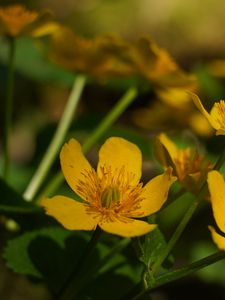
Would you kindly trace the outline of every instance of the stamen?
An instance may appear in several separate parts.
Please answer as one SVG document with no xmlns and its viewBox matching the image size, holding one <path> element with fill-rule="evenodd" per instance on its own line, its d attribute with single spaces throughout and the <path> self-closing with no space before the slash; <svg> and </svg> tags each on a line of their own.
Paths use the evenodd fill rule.
<svg viewBox="0 0 225 300">
<path fill-rule="evenodd" d="M 131 216 L 133 212 L 140 207 L 140 203 L 143 199 L 141 198 L 142 186 L 142 182 L 135 186 L 131 185 L 131 183 L 135 175 L 126 171 L 125 166 L 123 166 L 119 169 L 113 169 L 109 166 L 101 166 L 98 171 L 98 174 L 94 169 L 82 172 L 83 178 L 78 181 L 77 189 L 82 197 L 88 204 L 88 212 L 99 215 L 100 219 L 105 220 L 111 221 L 119 218 Z"/>
</svg>

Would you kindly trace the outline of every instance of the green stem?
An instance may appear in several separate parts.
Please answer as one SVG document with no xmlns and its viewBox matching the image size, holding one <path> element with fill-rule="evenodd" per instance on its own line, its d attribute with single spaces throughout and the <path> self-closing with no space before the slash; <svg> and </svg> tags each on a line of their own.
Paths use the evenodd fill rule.
<svg viewBox="0 0 225 300">
<path fill-rule="evenodd" d="M 155 273 L 169 254 L 173 248 L 180 237 L 197 208 L 200 201 L 204 196 L 206 192 L 207 188 L 207 182 L 205 181 L 200 190 L 197 196 L 198 200 L 192 202 L 188 209 L 184 215 L 181 221 L 178 225 L 167 245 L 162 253 L 153 265 L 152 268 L 152 273 Z M 213 169 L 218 169 L 223 165 L 225 158 L 225 149 L 218 159 Z"/>
<path fill-rule="evenodd" d="M 12 123 L 13 100 L 14 80 L 15 55 L 16 49 L 16 42 L 15 38 L 10 37 L 9 40 L 9 54 L 8 65 L 7 80 L 6 85 L 6 89 L 5 116 L 4 122 L 3 141 L 3 176 L 5 180 L 8 180 L 10 163 L 10 155 L 9 142 L 10 134 Z"/>
<path fill-rule="evenodd" d="M 31 201 L 36 194 L 41 185 L 46 177 L 49 170 L 59 151 L 59 150 L 63 143 L 69 127 L 70 126 L 74 116 L 74 113 L 78 105 L 79 100 L 85 84 L 86 78 L 82 75 L 77 77 L 75 81 L 65 109 L 52 140 L 39 166 L 37 170 L 26 189 L 23 196 L 27 201 Z"/>
<path fill-rule="evenodd" d="M 130 239 L 122 239 L 113 247 L 110 250 L 97 264 L 87 270 L 89 271 L 87 272 L 84 271 L 80 277 L 78 278 L 77 279 L 73 286 L 73 296 L 75 296 L 91 281 L 95 278 L 99 271 L 104 267 L 106 263 L 118 253 L 122 251 L 130 242 Z"/>
<path fill-rule="evenodd" d="M 69 276 L 69 277 L 59 292 L 57 299 L 58 300 L 70 300 L 74 299 L 75 289 L 76 283 L 78 279 L 80 274 L 88 262 L 88 260 L 91 256 L 97 244 L 102 233 L 101 227 L 97 227 L 93 234 L 91 239 L 88 244 L 77 265 L 76 265 L 74 269 Z"/>
<path fill-rule="evenodd" d="M 121 115 L 137 96 L 137 89 L 133 87 L 132 87 L 121 97 L 117 103 L 112 109 L 100 123 L 94 130 L 90 136 L 83 145 L 82 150 L 83 148 L 83 153 L 86 154 L 93 146 L 98 140 L 116 121 Z M 38 199 L 42 198 L 42 196 L 50 195 L 52 193 L 63 183 L 64 178 L 61 173 L 62 172 L 58 172 L 53 178 L 42 192 L 38 197 Z"/>
<path fill-rule="evenodd" d="M 215 170 L 219 170 L 222 166 L 225 160 L 225 148 L 222 153 L 218 159 L 213 169 Z"/>
<path fill-rule="evenodd" d="M 181 221 L 178 225 L 175 231 L 172 236 L 167 245 L 162 253 L 153 265 L 152 268 L 152 273 L 155 273 L 167 257 L 170 253 L 173 248 L 183 232 L 191 218 L 195 211 L 197 207 L 199 202 L 198 201 L 193 201 L 184 215 Z"/>
<path fill-rule="evenodd" d="M 154 286 L 149 288 L 148 289 L 141 292 L 137 295 L 131 298 L 128 299 L 131 300 L 135 300 L 142 299 L 142 297 L 146 295 L 160 287 L 177 280 L 185 277 L 193 273 L 198 271 L 203 268 L 206 267 L 223 259 L 225 259 L 225 253 L 224 251 L 220 251 L 216 253 L 215 253 L 197 261 L 181 268 L 167 273 L 157 278 Z"/>
<path fill-rule="evenodd" d="M 84 153 L 87 153 L 93 146 L 100 137 L 110 128 L 121 115 L 137 96 L 137 89 L 133 87 L 129 89 L 128 90 L 117 103 L 96 128 L 91 135 L 83 145 L 83 149 Z"/>
</svg>

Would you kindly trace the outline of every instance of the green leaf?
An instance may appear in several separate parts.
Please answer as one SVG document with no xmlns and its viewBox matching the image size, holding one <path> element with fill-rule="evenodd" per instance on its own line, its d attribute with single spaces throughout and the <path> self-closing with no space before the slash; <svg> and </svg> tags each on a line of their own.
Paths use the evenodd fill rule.
<svg viewBox="0 0 225 300">
<path fill-rule="evenodd" d="M 26 202 L 21 195 L 14 190 L 8 185 L 0 178 L 0 191 L 1 195 L 0 200 L 0 213 L 8 214 L 10 214 L 8 215 L 37 213 L 41 211 L 41 208 L 33 204 Z"/>
<path fill-rule="evenodd" d="M 155 283 L 155 276 L 152 271 L 152 267 L 157 260 L 159 258 L 167 244 L 164 236 L 158 226 L 156 229 L 145 235 L 144 240 L 140 247 L 141 247 L 141 252 L 140 261 L 142 261 L 145 266 L 145 269 L 143 275 L 143 280 L 146 287 L 150 287 L 154 285 Z M 151 222 L 153 221 L 153 217 L 150 217 Z M 171 257 L 169 257 L 169 260 L 171 260 Z"/>
<path fill-rule="evenodd" d="M 49 81 L 70 86 L 73 84 L 75 75 L 73 73 L 60 68 L 49 61 L 48 58 L 43 55 L 43 51 L 40 51 L 42 46 L 41 43 L 36 40 L 29 38 L 22 37 L 17 39 L 16 44 L 16 57 L 15 64 L 16 68 L 20 73 L 25 75 L 35 80 L 42 82 Z M 8 43 L 2 38 L 0 41 L 1 45 L 0 50 L 0 61 L 5 64 L 7 64 L 8 54 Z"/>
<path fill-rule="evenodd" d="M 76 232 L 66 230 L 60 227 L 50 227 L 45 229 L 35 230 L 24 234 L 7 242 L 3 255 L 9 268 L 20 274 L 29 275 L 45 281 L 54 292 L 58 290 L 72 270 L 77 263 L 78 260 L 86 245 L 86 240 L 85 236 Z"/>
</svg>

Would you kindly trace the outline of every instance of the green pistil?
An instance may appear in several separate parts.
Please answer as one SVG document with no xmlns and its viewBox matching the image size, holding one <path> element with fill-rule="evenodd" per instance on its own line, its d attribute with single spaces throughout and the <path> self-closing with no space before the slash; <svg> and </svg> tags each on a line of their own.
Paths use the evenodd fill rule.
<svg viewBox="0 0 225 300">
<path fill-rule="evenodd" d="M 120 199 L 120 194 L 119 190 L 115 187 L 109 187 L 104 190 L 101 197 L 101 203 L 102 207 L 108 208 L 110 207 L 112 202 L 119 201 Z"/>
</svg>

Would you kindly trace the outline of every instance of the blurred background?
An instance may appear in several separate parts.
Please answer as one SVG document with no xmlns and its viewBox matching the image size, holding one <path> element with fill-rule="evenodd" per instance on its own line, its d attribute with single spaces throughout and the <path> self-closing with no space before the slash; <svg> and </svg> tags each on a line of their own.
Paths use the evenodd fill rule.
<svg viewBox="0 0 225 300">
<path fill-rule="evenodd" d="M 117 33 L 127 40 L 132 42 L 143 36 L 149 36 L 169 52 L 184 70 L 195 74 L 200 82 L 201 92 L 207 100 L 213 100 L 225 97 L 224 78 L 209 73 L 206 67 L 211 60 L 220 58 L 225 59 L 225 2 L 221 0 L 120 0 L 65 0 L 13 1 L 0 0 L 0 5 L 5 5 L 18 3 L 27 5 L 31 9 L 52 11 L 56 21 L 69 26 L 78 34 L 87 37 L 93 37 L 103 33 Z M 18 41 L 20 52 L 16 69 L 13 120 L 14 124 L 11 140 L 11 154 L 13 161 L 13 168 L 10 179 L 12 184 L 18 192 L 23 192 L 41 158 L 44 153 L 53 134 L 68 97 L 73 80 L 72 74 L 55 66 L 50 62 L 46 48 L 48 43 L 47 39 L 32 41 L 32 47 L 27 40 Z M 82 98 L 71 132 L 82 140 L 119 98 L 125 89 L 120 86 L 99 84 L 90 82 L 85 88 Z M 225 279 L 220 277 L 224 269 L 224 264 L 217 264 L 217 267 L 201 273 L 199 277 L 195 277 L 169 287 L 160 292 L 155 293 L 152 299 L 161 300 L 199 299 L 199 295 L 206 291 L 203 299 L 225 299 Z M 140 108 L 146 107 L 155 96 L 154 91 L 146 89 L 119 122 L 122 127 L 112 129 L 107 135 L 122 135 L 138 143 L 144 154 L 144 175 L 156 173 L 156 169 L 152 160 L 152 145 L 150 141 L 147 145 L 145 137 L 149 138 L 153 133 L 137 126 L 132 121 L 131 114 Z M 13 274 L 1 262 L 0 281 L 0 298 L 10 300 L 28 300 L 51 299 L 47 291 L 42 286 L 30 282 L 24 277 Z M 184 262 L 181 256 L 193 260 L 202 257 L 214 249 L 211 242 L 206 241 L 209 209 L 194 218 L 190 227 L 196 229 L 194 235 L 192 230 L 187 232 L 187 238 L 178 246 L 176 255 L 180 256 L 180 264 Z M 0 42 L 0 128 L 3 122 L 7 51 L 6 41 L 1 37 Z M 215 138 L 199 137 L 204 148 L 210 150 L 212 155 L 219 153 L 224 146 L 224 141 L 219 137 Z M 170 230 L 186 208 L 183 204 L 182 207 L 176 207 L 175 212 L 164 226 Z M 195 240 L 195 246 L 189 252 L 185 252 L 185 244 L 190 244 Z M 203 223 L 204 230 L 198 228 L 200 216 Z M 54 166 L 53 173 L 60 168 L 58 160 Z M 7 285 L 9 281 L 13 282 L 14 291 Z M 196 295 L 189 293 L 194 284 Z M 90 159 L 96 158 L 96 151 L 90 154 Z M 4 232 L 3 227 L 0 222 L 0 232 Z M 198 243 L 199 235 L 203 241 Z"/>
</svg>

